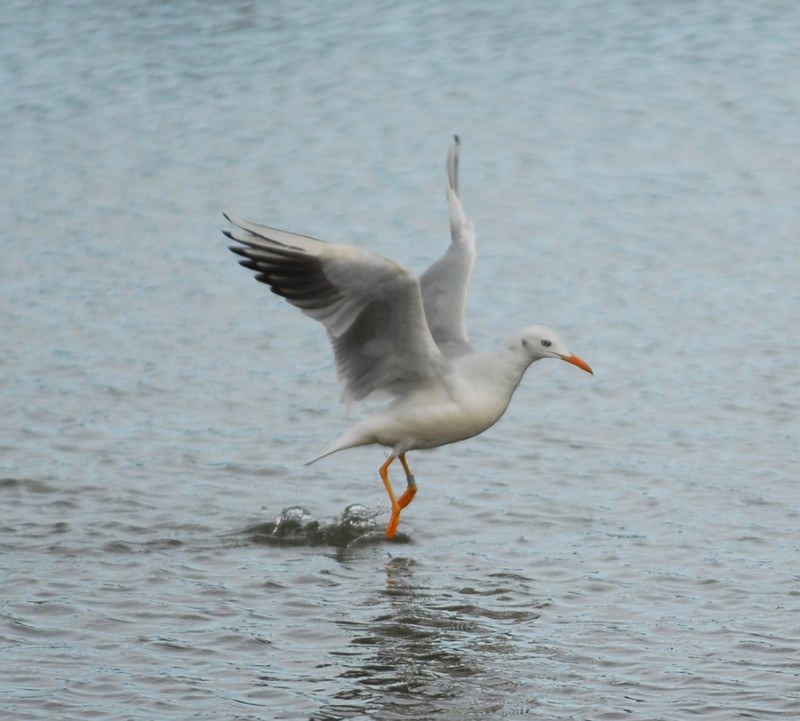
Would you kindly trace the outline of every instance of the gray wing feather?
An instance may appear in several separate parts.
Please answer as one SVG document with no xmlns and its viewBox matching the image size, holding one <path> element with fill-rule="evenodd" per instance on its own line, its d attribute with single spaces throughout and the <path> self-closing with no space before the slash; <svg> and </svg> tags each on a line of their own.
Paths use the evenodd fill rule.
<svg viewBox="0 0 800 721">
<path fill-rule="evenodd" d="M 468 291 L 476 256 L 476 241 L 474 227 L 470 218 L 466 215 L 458 195 L 458 183 L 457 178 L 459 142 L 458 136 L 454 136 L 447 160 L 448 186 L 447 191 L 451 229 L 451 242 L 446 251 L 420 278 L 424 308 L 432 336 L 445 357 L 451 358 L 473 352 L 466 329 L 466 307 Z"/>
<path fill-rule="evenodd" d="M 400 394 L 431 380 L 441 378 L 447 367 L 447 362 L 434 341 L 426 320 L 419 281 L 414 274 L 393 261 L 355 247 L 328 243 L 305 236 L 226 217 L 237 229 L 222 232 L 240 245 L 232 246 L 230 250 L 244 258 L 239 264 L 254 271 L 258 280 L 267 284 L 271 290 L 326 327 L 335 355 L 338 376 L 343 385 L 343 399 L 349 403 L 359 402 L 376 392 Z"/>
</svg>

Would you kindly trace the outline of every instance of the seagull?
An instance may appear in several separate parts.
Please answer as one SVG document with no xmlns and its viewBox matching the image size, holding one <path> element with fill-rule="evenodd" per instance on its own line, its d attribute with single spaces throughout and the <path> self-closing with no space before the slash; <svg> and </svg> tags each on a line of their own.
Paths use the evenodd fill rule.
<svg viewBox="0 0 800 721">
<path fill-rule="evenodd" d="M 473 223 L 464 210 L 458 194 L 459 137 L 454 135 L 447 157 L 447 192 L 452 240 L 443 255 L 419 277 L 395 261 L 357 247 L 321 240 L 224 216 L 236 229 L 222 232 L 237 244 L 229 249 L 243 258 L 239 264 L 256 273 L 256 279 L 325 327 L 333 350 L 343 401 L 351 407 L 376 396 L 388 398 L 388 403 L 363 418 L 307 464 L 346 449 L 375 444 L 392 449 L 378 471 L 391 501 L 391 515 L 385 536 L 391 540 L 397 531 L 401 512 L 413 499 L 418 488 L 405 455 L 411 450 L 436 448 L 470 438 L 487 430 L 501 418 L 529 365 L 543 358 L 561 359 L 591 374 L 593 369 L 582 359 L 571 353 L 553 330 L 537 324 L 518 329 L 500 348 L 487 352 L 474 352 L 467 333 L 465 314 L 469 285 L 476 259 L 476 238 Z M 397 498 L 387 472 L 396 458 L 400 460 L 407 482 L 405 491 Z"/>
</svg>

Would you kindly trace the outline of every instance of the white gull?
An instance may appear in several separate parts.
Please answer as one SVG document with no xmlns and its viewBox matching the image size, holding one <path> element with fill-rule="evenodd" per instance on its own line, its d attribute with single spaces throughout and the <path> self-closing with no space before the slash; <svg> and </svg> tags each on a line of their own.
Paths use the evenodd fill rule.
<svg viewBox="0 0 800 721">
<path fill-rule="evenodd" d="M 390 540 L 395 535 L 401 510 L 411 502 L 417 486 L 406 459 L 407 451 L 443 446 L 478 435 L 499 421 L 530 363 L 545 358 L 560 358 L 592 374 L 588 363 L 571 353 L 553 330 L 536 324 L 518 329 L 498 350 L 475 353 L 468 339 L 465 320 L 466 296 L 476 258 L 474 225 L 464 211 L 458 195 L 457 176 L 459 141 L 456 135 L 450 147 L 447 163 L 451 242 L 444 254 L 419 278 L 394 261 L 354 246 L 335 244 L 225 216 L 237 228 L 224 234 L 240 244 L 230 249 L 245 258 L 240 264 L 256 272 L 256 279 L 325 326 L 333 349 L 344 400 L 349 406 L 379 395 L 389 395 L 391 402 L 368 415 L 327 447 L 312 463 L 334 452 L 376 443 L 392 450 L 379 472 L 391 500 L 392 512 L 386 535 Z M 387 473 L 396 457 L 400 460 L 408 481 L 406 491 L 397 499 Z"/>
</svg>

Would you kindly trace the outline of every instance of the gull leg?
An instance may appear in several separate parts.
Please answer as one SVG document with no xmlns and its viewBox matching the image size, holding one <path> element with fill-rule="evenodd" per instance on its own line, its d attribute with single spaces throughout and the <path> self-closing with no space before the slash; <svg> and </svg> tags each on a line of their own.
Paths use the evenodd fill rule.
<svg viewBox="0 0 800 721">
<path fill-rule="evenodd" d="M 402 453 L 398 456 L 406 474 L 407 484 L 407 488 L 398 500 L 399 508 L 405 508 L 413 499 L 416 493 L 417 489 L 414 477 L 410 470 L 405 457 L 405 453 Z"/>
<path fill-rule="evenodd" d="M 386 533 L 387 538 L 391 540 L 395 535 L 399 522 L 401 506 L 396 498 L 388 477 L 388 468 L 396 457 L 392 454 L 381 467 L 379 472 L 391 501 L 392 510 L 389 524 Z"/>
</svg>

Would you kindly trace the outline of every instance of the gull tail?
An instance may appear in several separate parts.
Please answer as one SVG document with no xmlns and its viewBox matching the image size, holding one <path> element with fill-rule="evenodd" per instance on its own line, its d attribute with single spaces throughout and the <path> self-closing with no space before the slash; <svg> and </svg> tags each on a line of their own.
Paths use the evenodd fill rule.
<svg viewBox="0 0 800 721">
<path fill-rule="evenodd" d="M 369 444 L 375 442 L 371 439 L 365 439 L 363 435 L 358 431 L 358 427 L 354 427 L 338 438 L 325 448 L 322 453 L 304 464 L 308 466 L 328 456 L 343 450 Z"/>
</svg>

